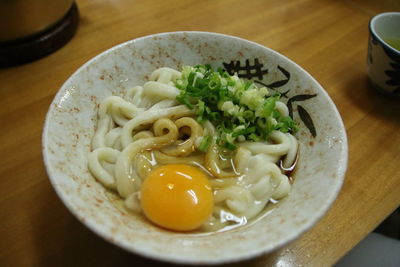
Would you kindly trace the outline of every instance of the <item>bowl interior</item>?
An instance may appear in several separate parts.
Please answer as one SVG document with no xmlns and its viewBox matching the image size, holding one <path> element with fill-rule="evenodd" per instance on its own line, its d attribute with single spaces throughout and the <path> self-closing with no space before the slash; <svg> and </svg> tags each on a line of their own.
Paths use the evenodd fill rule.
<svg viewBox="0 0 400 267">
<path fill-rule="evenodd" d="M 375 33 L 377 35 L 382 39 L 387 38 L 400 38 L 400 33 L 398 29 L 399 29 L 400 25 L 400 12 L 386 12 L 388 13 L 383 13 L 376 16 L 372 19 L 371 23 L 372 29 Z"/>
<path fill-rule="evenodd" d="M 347 139 L 340 115 L 328 95 L 312 77 L 297 65 L 278 53 L 249 41 L 230 36 L 201 32 L 177 32 L 149 36 L 133 40 L 115 47 L 101 54 L 84 65 L 69 78 L 59 91 L 49 109 L 43 134 L 43 151 L 46 167 L 52 184 L 65 205 L 87 226 L 102 237 L 123 248 L 152 258 L 183 263 L 218 263 L 243 259 L 273 250 L 296 238 L 312 226 L 327 210 L 335 199 L 342 184 L 347 164 Z M 300 144 L 300 155 L 294 176 L 293 188 L 288 197 L 284 198 L 266 215 L 244 226 L 229 231 L 207 234 L 174 233 L 154 227 L 143 218 L 124 209 L 122 201 L 117 195 L 107 190 L 92 177 L 87 168 L 87 156 L 96 125 L 97 108 L 100 101 L 110 95 L 123 95 L 128 88 L 143 84 L 154 69 L 164 66 L 179 68 L 183 65 L 208 64 L 236 71 L 238 74 L 267 85 L 283 95 L 284 102 L 290 100 L 294 119 L 300 123 L 300 130 L 297 134 Z"/>
<path fill-rule="evenodd" d="M 398 54 L 400 53 L 399 49 L 400 45 L 400 33 L 399 29 L 400 25 L 400 12 L 388 12 L 382 13 L 377 15 L 371 19 L 370 24 L 370 29 L 372 33 L 375 37 L 377 39 L 387 47 L 393 53 Z"/>
</svg>

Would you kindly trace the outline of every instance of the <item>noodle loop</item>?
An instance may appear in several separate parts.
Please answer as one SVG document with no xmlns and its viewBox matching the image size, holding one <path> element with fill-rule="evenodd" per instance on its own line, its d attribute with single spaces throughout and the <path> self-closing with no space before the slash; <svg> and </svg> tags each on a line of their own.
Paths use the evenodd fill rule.
<svg viewBox="0 0 400 267">
<path fill-rule="evenodd" d="M 297 160 L 298 143 L 295 137 L 289 133 L 271 131 L 269 141 L 259 142 L 245 141 L 239 138 L 236 144 L 238 149 L 228 152 L 216 144 L 216 128 L 209 120 L 200 124 L 195 117 L 195 111 L 177 103 L 175 99 L 180 91 L 173 83 L 181 77 L 181 73 L 171 68 L 161 68 L 154 71 L 144 85 L 131 88 L 126 93 L 125 99 L 118 96 L 109 96 L 100 103 L 96 130 L 92 142 L 92 150 L 88 156 L 88 168 L 95 178 L 106 187 L 115 191 L 124 199 L 127 208 L 138 213 L 142 212 L 140 201 L 140 191 L 142 183 L 153 169 L 161 165 L 174 164 L 182 164 L 198 166 L 206 173 L 214 193 L 214 209 L 211 217 L 200 229 L 208 231 L 220 229 L 232 223 L 241 224 L 258 216 L 264 209 L 270 200 L 277 200 L 287 196 L 291 188 L 289 180 L 276 163 L 280 162 L 283 169 L 291 168 Z M 276 109 L 283 117 L 288 115 L 288 107 L 283 103 L 277 100 Z M 207 136 L 212 141 L 205 152 L 199 150 L 201 141 Z"/>
</svg>

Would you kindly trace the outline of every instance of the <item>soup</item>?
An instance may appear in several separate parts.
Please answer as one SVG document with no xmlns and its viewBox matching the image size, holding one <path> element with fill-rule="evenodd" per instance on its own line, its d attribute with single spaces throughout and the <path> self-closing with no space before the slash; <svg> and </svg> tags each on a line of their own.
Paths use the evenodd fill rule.
<svg viewBox="0 0 400 267">
<path fill-rule="evenodd" d="M 262 215 L 269 204 L 288 195 L 292 186 L 285 170 L 292 168 L 297 159 L 298 142 L 292 134 L 297 130 L 297 125 L 289 116 L 288 108 L 280 99 L 280 95 L 271 93 L 266 87 L 258 87 L 252 82 L 243 80 L 220 69 L 215 71 L 209 66 L 186 66 L 180 71 L 165 67 L 155 70 L 144 85 L 131 88 L 124 97 L 110 96 L 103 100 L 99 107 L 97 127 L 92 142 L 92 149 L 88 157 L 88 168 L 96 179 L 106 187 L 117 192 L 120 197 L 124 199 L 126 207 L 134 212 L 142 214 L 154 224 L 166 229 L 184 232 L 193 230 L 207 232 L 230 228 L 241 225 Z"/>
</svg>

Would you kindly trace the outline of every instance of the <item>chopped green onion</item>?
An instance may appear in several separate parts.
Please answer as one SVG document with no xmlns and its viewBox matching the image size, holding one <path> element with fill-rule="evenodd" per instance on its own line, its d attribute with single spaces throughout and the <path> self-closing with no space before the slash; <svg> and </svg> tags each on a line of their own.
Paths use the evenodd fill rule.
<svg viewBox="0 0 400 267">
<path fill-rule="evenodd" d="M 282 115 L 276 108 L 276 101 L 280 101 L 280 94 L 271 95 L 266 87 L 259 88 L 251 81 L 246 81 L 236 76 L 232 76 L 228 73 L 220 68 L 215 72 L 210 65 L 199 65 L 194 67 L 188 66 L 184 66 L 181 72 L 181 77 L 175 81 L 175 86 L 180 90 L 180 94 L 176 98 L 177 101 L 187 106 L 188 108 L 196 110 L 197 120 L 202 123 L 208 120 L 216 127 L 217 133 L 217 144 L 222 147 L 232 150 L 238 148 L 235 144 L 238 140 L 259 141 L 263 141 L 268 139 L 271 132 L 275 130 L 294 133 L 298 130 L 298 125 L 290 117 Z M 200 147 L 206 150 L 212 137 L 204 137 L 201 142 Z"/>
<path fill-rule="evenodd" d="M 207 135 L 203 137 L 200 144 L 198 148 L 199 148 L 200 151 L 205 152 L 207 151 L 209 146 L 210 146 L 212 141 L 212 137 L 209 135 Z"/>
</svg>

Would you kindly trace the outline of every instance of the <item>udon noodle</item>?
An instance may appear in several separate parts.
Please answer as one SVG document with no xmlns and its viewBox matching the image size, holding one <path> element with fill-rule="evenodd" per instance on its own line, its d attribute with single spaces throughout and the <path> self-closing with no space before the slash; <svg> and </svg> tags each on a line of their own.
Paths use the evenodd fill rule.
<svg viewBox="0 0 400 267">
<path fill-rule="evenodd" d="M 198 166 L 206 172 L 210 180 L 214 197 L 214 212 L 201 228 L 205 231 L 214 231 L 235 223 L 242 223 L 260 215 L 270 201 L 280 199 L 288 195 L 291 185 L 288 178 L 279 167 L 278 163 L 287 169 L 295 163 L 299 143 L 292 134 L 274 131 L 270 134 L 270 141 L 256 142 L 244 141 L 238 143 L 238 148 L 234 151 L 227 151 L 219 147 L 214 140 L 205 152 L 198 150 L 201 139 L 207 135 L 216 136 L 216 126 L 208 121 L 202 124 L 197 121 L 192 110 L 174 100 L 179 93 L 173 82 L 182 74 L 174 69 L 164 67 L 154 71 L 146 84 L 129 89 L 124 97 L 110 96 L 103 100 L 99 106 L 97 127 L 92 142 L 92 149 L 88 157 L 88 167 L 95 178 L 106 187 L 116 191 L 125 201 L 126 207 L 135 212 L 141 213 L 140 198 L 141 184 L 149 173 L 157 166 L 165 164 L 180 163 Z M 288 116 L 288 109 L 284 103 L 278 101 L 275 108 L 284 116 Z"/>
</svg>

